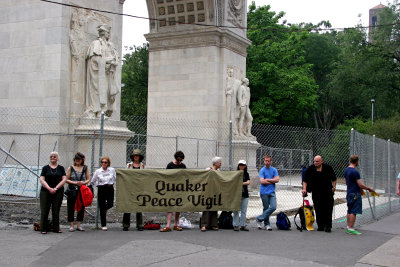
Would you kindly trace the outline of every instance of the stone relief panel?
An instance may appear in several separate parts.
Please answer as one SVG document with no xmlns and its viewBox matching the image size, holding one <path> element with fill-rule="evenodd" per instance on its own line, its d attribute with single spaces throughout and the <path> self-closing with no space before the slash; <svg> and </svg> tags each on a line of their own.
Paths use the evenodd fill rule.
<svg viewBox="0 0 400 267">
<path fill-rule="evenodd" d="M 229 0 L 228 15 L 228 21 L 232 23 L 234 25 L 239 27 L 243 26 L 244 18 L 244 12 L 246 12 L 245 7 L 245 1 L 241 0 Z"/>
<path fill-rule="evenodd" d="M 112 25 L 112 19 L 96 12 L 78 8 L 71 8 L 70 27 L 70 35 L 69 33 L 71 57 L 70 76 L 71 104 L 81 106 L 81 108 L 73 108 L 72 113 L 78 116 L 82 116 L 86 108 L 87 96 L 86 87 L 87 83 L 86 78 L 87 74 L 86 65 L 87 52 L 91 43 L 98 38 L 98 26 L 103 24 Z"/>
</svg>

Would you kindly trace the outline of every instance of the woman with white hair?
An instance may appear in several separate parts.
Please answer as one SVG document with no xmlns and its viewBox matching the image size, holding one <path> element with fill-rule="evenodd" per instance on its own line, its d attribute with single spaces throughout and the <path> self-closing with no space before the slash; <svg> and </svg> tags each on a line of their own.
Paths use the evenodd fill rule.
<svg viewBox="0 0 400 267">
<path fill-rule="evenodd" d="M 48 217 L 51 207 L 52 211 L 52 216 L 53 232 L 57 233 L 61 233 L 59 222 L 59 215 L 62 202 L 63 199 L 64 187 L 63 187 L 67 179 L 66 176 L 65 168 L 58 164 L 59 157 L 57 152 L 50 152 L 50 164 L 43 166 L 41 173 L 40 180 L 42 186 L 40 192 L 40 208 L 41 212 L 40 223 L 40 230 L 42 234 L 46 234 L 48 227 Z"/>
<path fill-rule="evenodd" d="M 207 229 L 211 229 L 217 231 L 219 230 L 218 225 L 218 211 L 205 211 L 202 213 L 201 222 L 201 231 L 203 232 L 207 230 Z M 222 162 L 222 158 L 220 157 L 214 157 L 212 160 L 212 164 L 213 164 L 211 168 L 207 168 L 207 170 L 212 170 L 217 171 L 221 168 Z"/>
</svg>

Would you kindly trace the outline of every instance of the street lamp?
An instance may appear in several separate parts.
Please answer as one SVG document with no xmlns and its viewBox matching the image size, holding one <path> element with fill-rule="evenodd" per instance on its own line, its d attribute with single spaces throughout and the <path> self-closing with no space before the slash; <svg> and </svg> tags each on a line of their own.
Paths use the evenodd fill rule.
<svg viewBox="0 0 400 267">
<path fill-rule="evenodd" d="M 374 107 L 375 99 L 371 99 L 372 111 L 371 117 L 372 119 L 372 126 L 374 123 Z"/>
</svg>

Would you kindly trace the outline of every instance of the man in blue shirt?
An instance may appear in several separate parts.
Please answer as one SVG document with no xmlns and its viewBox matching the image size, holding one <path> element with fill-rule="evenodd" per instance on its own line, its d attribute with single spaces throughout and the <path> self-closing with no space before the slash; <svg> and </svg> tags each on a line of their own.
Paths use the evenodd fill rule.
<svg viewBox="0 0 400 267">
<path fill-rule="evenodd" d="M 270 224 L 269 218 L 272 213 L 276 210 L 276 205 L 275 184 L 279 182 L 279 177 L 277 169 L 271 166 L 272 158 L 268 155 L 264 155 L 264 162 L 265 166 L 261 169 L 259 173 L 260 183 L 260 195 L 263 205 L 263 213 L 256 218 L 257 225 L 259 229 L 263 228 L 262 223 L 264 220 L 264 225 L 266 230 L 272 231 Z"/>
<path fill-rule="evenodd" d="M 347 197 L 346 195 L 348 209 L 347 216 L 347 228 L 346 233 L 356 235 L 360 235 L 361 233 L 355 230 L 354 226 L 357 214 L 362 214 L 362 206 L 361 193 L 361 189 L 365 189 L 371 192 L 374 190 L 369 187 L 364 185 L 361 181 L 360 175 L 357 169 L 359 158 L 357 155 L 352 155 L 350 159 L 350 165 L 345 169 L 344 174 L 346 180 L 347 188 Z"/>
</svg>

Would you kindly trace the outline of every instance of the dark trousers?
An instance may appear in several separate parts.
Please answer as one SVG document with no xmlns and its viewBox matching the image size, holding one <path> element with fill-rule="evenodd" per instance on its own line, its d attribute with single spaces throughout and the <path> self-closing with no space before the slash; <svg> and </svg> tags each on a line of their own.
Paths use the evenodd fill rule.
<svg viewBox="0 0 400 267">
<path fill-rule="evenodd" d="M 123 227 L 130 227 L 130 220 L 131 214 L 129 213 L 124 213 L 123 216 L 123 223 L 122 221 Z M 143 223 L 143 218 L 142 213 L 136 213 L 136 228 L 138 228 L 142 227 Z"/>
<path fill-rule="evenodd" d="M 314 206 L 318 228 L 321 229 L 332 228 L 332 218 L 333 206 L 334 202 L 333 195 L 321 196 L 316 195 L 315 197 L 314 194 L 312 198 L 313 200 Z"/>
<path fill-rule="evenodd" d="M 102 186 L 98 186 L 98 203 L 100 211 L 101 226 L 103 227 L 106 226 L 106 216 L 107 210 L 113 207 L 114 195 L 114 189 L 112 185 L 108 186 L 109 185 L 104 185 Z"/>
<path fill-rule="evenodd" d="M 201 222 L 201 226 L 204 227 L 218 227 L 218 211 L 205 211 L 202 213 Z"/>
<path fill-rule="evenodd" d="M 76 190 L 69 194 L 69 195 L 67 199 L 67 206 L 68 218 L 68 222 L 74 222 L 75 205 L 77 197 L 78 197 L 78 190 Z M 84 217 L 85 207 L 82 205 L 81 211 L 80 209 L 77 214 L 76 221 L 82 222 Z"/>
<path fill-rule="evenodd" d="M 50 193 L 47 189 L 45 190 L 41 190 L 40 193 L 40 208 L 41 212 L 40 221 L 41 232 L 47 232 L 48 224 L 48 217 L 51 207 L 52 213 L 52 219 L 53 231 L 56 232 L 60 230 L 59 224 L 59 220 L 60 208 L 62 203 L 63 197 L 63 188 L 58 190 L 57 190 L 55 194 L 50 194 Z"/>
</svg>

